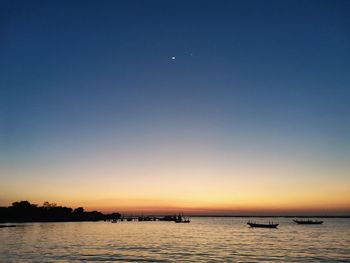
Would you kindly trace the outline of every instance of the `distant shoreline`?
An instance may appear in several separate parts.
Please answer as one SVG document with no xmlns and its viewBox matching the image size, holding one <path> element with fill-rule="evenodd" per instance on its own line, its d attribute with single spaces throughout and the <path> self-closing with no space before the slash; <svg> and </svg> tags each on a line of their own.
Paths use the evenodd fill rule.
<svg viewBox="0 0 350 263">
<path fill-rule="evenodd" d="M 27 201 L 12 202 L 12 206 L 6 207 L 0 207 L 0 223 L 17 223 L 40 222 L 83 222 L 87 221 L 91 222 L 96 221 L 111 220 L 120 218 L 122 216 L 118 213 L 104 214 L 97 211 L 85 212 L 82 206 L 75 209 L 69 207 L 59 206 L 46 202 L 41 206 L 36 205 L 31 203 Z"/>
<path fill-rule="evenodd" d="M 241 218 L 252 218 L 250 217 L 257 218 L 301 218 L 350 218 L 350 215 L 343 216 L 339 216 L 319 215 L 309 215 L 311 216 L 303 215 L 259 215 L 188 215 L 191 217 L 222 217 Z"/>
<path fill-rule="evenodd" d="M 265 215 L 261 216 L 251 215 L 189 215 L 189 217 L 196 218 L 320 218 L 339 219 L 343 218 L 345 219 L 350 218 L 350 216 L 299 216 L 301 215 L 295 216 L 287 216 L 277 215 L 271 216 Z M 1 225 L 2 224 L 23 223 L 62 223 L 83 222 L 96 222 L 107 221 L 104 219 L 100 219 L 98 220 L 36 220 L 30 221 L 32 220 L 25 221 L 21 220 L 1 221 L 0 219 L 0 227 Z"/>
<path fill-rule="evenodd" d="M 39 222 L 43 223 L 62 222 L 94 222 L 98 221 L 121 220 L 125 219 L 126 220 L 153 221 L 159 220 L 162 221 L 175 221 L 177 213 L 173 212 L 174 213 L 169 212 L 163 215 L 149 215 L 133 213 L 132 214 L 128 213 L 123 214 L 121 213 L 115 212 L 107 214 L 96 211 L 85 211 L 83 207 L 73 208 L 63 206 L 59 206 L 54 203 L 50 203 L 46 202 L 41 206 L 25 201 L 13 202 L 11 207 L 0 207 L 0 223 L 26 223 Z M 189 213 L 185 215 L 195 218 L 203 217 L 204 218 L 208 217 L 215 218 L 350 218 L 350 215 L 272 215 L 265 214 L 259 215 L 253 215 L 245 214 L 237 215 L 203 214 L 205 215 Z"/>
</svg>

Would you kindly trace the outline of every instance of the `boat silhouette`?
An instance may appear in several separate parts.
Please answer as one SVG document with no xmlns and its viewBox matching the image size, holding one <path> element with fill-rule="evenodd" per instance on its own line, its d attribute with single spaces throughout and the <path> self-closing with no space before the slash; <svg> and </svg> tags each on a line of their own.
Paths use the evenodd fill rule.
<svg viewBox="0 0 350 263">
<path fill-rule="evenodd" d="M 184 216 L 180 214 L 177 216 L 175 216 L 175 218 L 174 222 L 177 223 L 190 223 L 190 219 L 189 218 Z"/>
<path fill-rule="evenodd" d="M 257 223 L 248 221 L 247 223 L 250 227 L 255 228 L 278 228 L 276 227 L 280 224 L 274 224 L 273 222 L 269 222 L 268 224 Z"/>
<path fill-rule="evenodd" d="M 302 220 L 294 219 L 293 221 L 298 224 L 322 224 L 323 222 L 324 221 L 310 220 Z"/>
</svg>

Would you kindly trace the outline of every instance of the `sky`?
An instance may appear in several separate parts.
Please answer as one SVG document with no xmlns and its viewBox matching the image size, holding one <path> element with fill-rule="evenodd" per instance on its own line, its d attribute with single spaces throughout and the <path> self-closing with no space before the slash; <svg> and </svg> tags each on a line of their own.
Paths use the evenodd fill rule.
<svg viewBox="0 0 350 263">
<path fill-rule="evenodd" d="M 171 1 L 8 1 L 0 1 L 0 206 L 6 206 L 19 199 L 41 204 L 46 201 L 74 207 L 131 213 L 163 213 L 177 211 L 201 214 L 350 214 L 350 1 Z"/>
</svg>

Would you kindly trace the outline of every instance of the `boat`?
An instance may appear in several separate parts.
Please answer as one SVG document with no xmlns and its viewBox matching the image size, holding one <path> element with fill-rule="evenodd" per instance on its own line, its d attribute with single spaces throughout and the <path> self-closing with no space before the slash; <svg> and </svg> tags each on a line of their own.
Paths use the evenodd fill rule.
<svg viewBox="0 0 350 263">
<path fill-rule="evenodd" d="M 247 223 L 250 227 L 255 228 L 278 228 L 276 227 L 280 224 L 275 224 L 272 222 L 273 223 L 269 222 L 268 224 L 257 223 L 248 221 Z"/>
<path fill-rule="evenodd" d="M 188 217 L 184 217 L 184 216 L 179 214 L 178 216 L 175 216 L 175 218 L 174 222 L 177 223 L 190 223 L 190 219 Z"/>
<path fill-rule="evenodd" d="M 308 224 L 306 225 L 315 224 L 322 224 L 323 222 L 324 221 L 310 220 L 302 220 L 294 219 L 293 221 L 298 224 Z"/>
<path fill-rule="evenodd" d="M 175 220 L 175 223 L 190 223 L 190 219 L 184 219 L 178 220 L 179 219 Z"/>
<path fill-rule="evenodd" d="M 175 223 L 190 223 L 190 219 L 185 219 L 183 220 L 175 220 Z"/>
<path fill-rule="evenodd" d="M 110 222 L 113 223 L 117 223 L 117 219 L 114 219 Z"/>
</svg>

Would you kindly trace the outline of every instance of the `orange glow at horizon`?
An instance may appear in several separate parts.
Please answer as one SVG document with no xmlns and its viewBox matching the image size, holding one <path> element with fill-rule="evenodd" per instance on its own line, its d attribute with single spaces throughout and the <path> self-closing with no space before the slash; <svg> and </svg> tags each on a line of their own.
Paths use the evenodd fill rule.
<svg viewBox="0 0 350 263">
<path fill-rule="evenodd" d="M 214 145 L 187 142 L 179 146 L 175 143 L 158 146 L 150 145 L 118 152 L 103 150 L 100 154 L 80 155 L 70 163 L 70 155 L 63 160 L 55 159 L 50 162 L 31 162 L 24 166 L 4 169 L 0 172 L 7 175 L 0 188 L 0 205 L 10 205 L 13 201 L 27 200 L 33 203 L 41 204 L 45 201 L 53 202 L 61 205 L 75 207 L 82 206 L 88 210 L 131 212 L 172 212 L 185 211 L 199 213 L 223 213 L 265 211 L 269 212 L 308 211 L 350 211 L 349 170 L 347 166 L 324 162 L 322 159 L 312 159 L 305 154 L 296 157 L 291 154 L 265 153 L 245 152 L 239 149 L 234 152 L 227 152 Z"/>
</svg>

